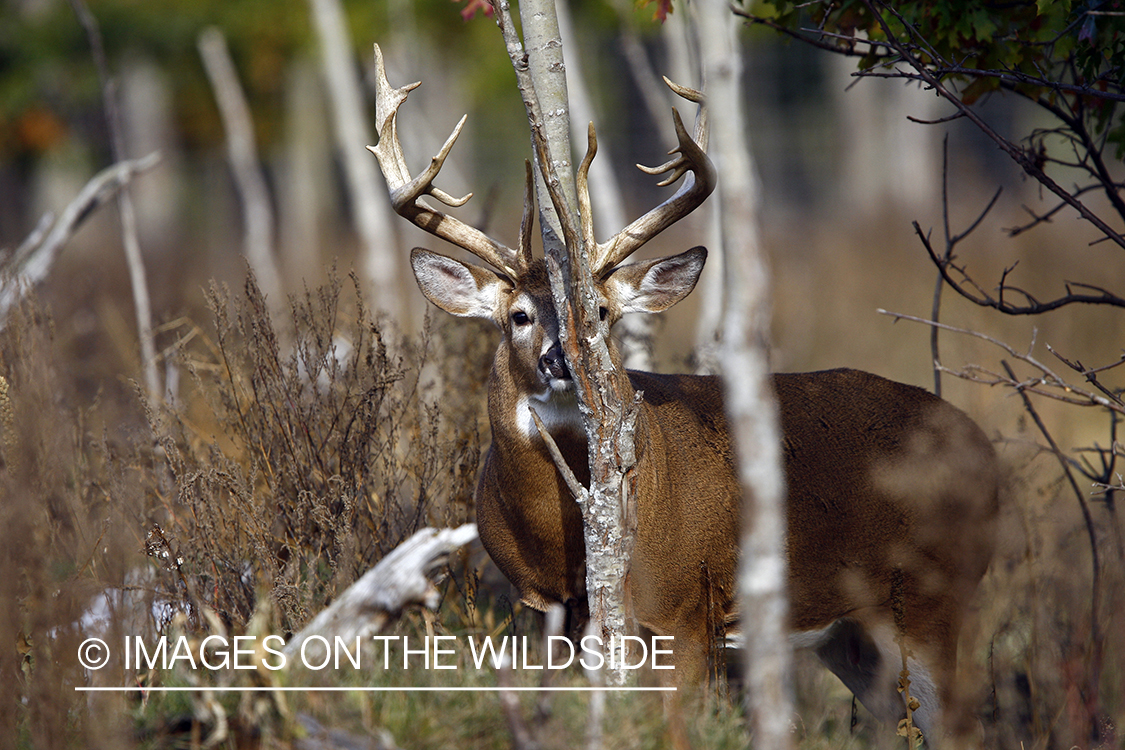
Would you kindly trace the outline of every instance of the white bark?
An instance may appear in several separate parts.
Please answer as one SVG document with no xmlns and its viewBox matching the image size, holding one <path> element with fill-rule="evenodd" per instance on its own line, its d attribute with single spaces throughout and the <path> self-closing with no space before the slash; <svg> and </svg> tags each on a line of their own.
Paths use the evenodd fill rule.
<svg viewBox="0 0 1125 750">
<path fill-rule="evenodd" d="M 787 622 L 784 490 L 777 411 L 768 370 L 769 298 L 768 268 L 757 230 L 758 192 L 740 97 L 741 61 L 736 40 L 736 19 L 722 3 L 702 3 L 698 10 L 709 109 L 722 115 L 712 117 L 712 156 L 718 172 L 722 240 L 727 261 L 725 328 L 720 354 L 731 432 L 739 457 L 739 470 L 744 492 L 742 556 L 739 580 L 741 627 L 746 645 L 748 711 L 756 745 L 776 750 L 791 747 L 791 650 L 787 638 Z"/>
<path fill-rule="evenodd" d="M 598 208 L 592 213 L 596 237 L 607 237 L 628 223 L 620 187 L 613 168 L 613 161 L 607 144 L 600 142 L 598 156 L 591 164 L 588 181 L 592 205 Z M 631 314 L 624 317 L 617 325 L 617 334 L 626 369 L 652 370 L 652 317 L 644 314 Z M 582 65 L 582 54 L 571 55 L 567 79 L 570 108 L 570 125 L 573 132 L 584 133 L 589 124 L 596 120 L 593 106 Z M 577 52 L 576 47 L 578 36 L 573 25 L 571 8 L 568 0 L 558 0 L 558 20 L 564 47 L 570 43 L 572 52 Z M 582 155 L 572 153 L 579 161 Z M 573 144 L 583 148 L 585 144 Z"/>
<path fill-rule="evenodd" d="M 577 218 L 577 202 L 570 134 L 570 121 L 566 71 L 557 14 L 553 0 L 526 0 L 519 4 L 524 50 L 527 56 L 527 69 L 533 93 L 538 102 L 540 119 L 547 145 L 551 167 L 558 180 L 557 186 L 565 200 L 566 212 L 572 217 Z M 536 161 L 537 191 L 545 250 L 549 253 L 565 249 L 560 218 L 548 196 L 542 165 Z"/>
<path fill-rule="evenodd" d="M 374 308 L 397 317 L 402 309 L 398 280 L 399 274 L 392 212 L 386 197 L 387 191 L 375 163 L 364 147 L 374 141 L 366 123 L 372 119 L 365 102 L 351 49 L 350 37 L 339 0 L 309 0 L 320 43 L 323 67 L 333 108 L 335 132 L 348 186 L 354 220 L 360 238 L 363 255 L 362 267 L 373 288 Z"/>
<path fill-rule="evenodd" d="M 242 201 L 244 228 L 244 254 L 253 270 L 260 288 L 265 295 L 271 312 L 275 318 L 283 311 L 284 291 L 274 252 L 273 212 L 269 192 L 260 166 L 252 118 L 223 33 L 212 26 L 201 33 L 198 40 L 198 48 L 214 92 L 226 135 L 228 155 L 236 187 Z"/>
<path fill-rule="evenodd" d="M 598 302 L 594 296 L 589 256 L 579 224 L 574 176 L 570 157 L 566 77 L 554 0 L 525 0 L 519 5 L 525 40 L 522 46 L 515 33 L 507 0 L 497 0 L 497 16 L 528 112 L 537 163 L 542 180 L 537 184 L 544 237 L 555 307 L 559 317 L 560 341 L 572 375 L 585 420 L 591 477 L 589 489 L 575 488 L 584 523 L 588 600 L 592 627 L 606 645 L 629 631 L 624 592 L 626 561 L 630 559 L 635 521 L 635 494 L 630 475 L 635 462 L 634 436 L 637 411 L 627 378 L 613 364 L 605 338 L 598 331 Z M 627 677 L 625 669 L 607 670 L 607 682 L 622 685 Z"/>
</svg>

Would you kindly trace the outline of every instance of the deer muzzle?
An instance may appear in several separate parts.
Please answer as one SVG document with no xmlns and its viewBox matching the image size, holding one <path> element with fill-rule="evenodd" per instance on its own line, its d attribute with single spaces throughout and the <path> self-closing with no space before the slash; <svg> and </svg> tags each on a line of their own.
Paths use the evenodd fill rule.
<svg viewBox="0 0 1125 750">
<path fill-rule="evenodd" d="M 556 343 L 547 350 L 539 359 L 538 365 L 541 376 L 546 380 L 559 380 L 570 381 L 571 377 L 560 344 Z"/>
</svg>

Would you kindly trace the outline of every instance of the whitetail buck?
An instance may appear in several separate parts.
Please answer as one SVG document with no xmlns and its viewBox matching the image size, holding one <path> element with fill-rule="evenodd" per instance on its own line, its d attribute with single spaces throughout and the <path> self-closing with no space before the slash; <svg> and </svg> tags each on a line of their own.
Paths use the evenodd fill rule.
<svg viewBox="0 0 1125 750">
<path fill-rule="evenodd" d="M 935 729 L 951 694 L 958 635 L 964 609 L 990 561 L 999 476 L 993 449 L 982 431 L 961 411 L 921 389 L 853 370 L 775 375 L 788 483 L 788 549 L 792 642 L 815 652 L 878 718 L 894 721 L 905 712 L 896 685 L 903 658 L 894 636 L 901 632 L 908 651 L 913 694 L 922 704 L 914 717 L 924 731 Z M 397 211 L 420 227 L 477 255 L 490 269 L 417 248 L 410 257 L 417 281 L 426 298 L 449 313 L 492 320 L 503 333 L 490 374 L 488 404 L 493 438 L 475 494 L 480 537 L 488 552 L 528 605 L 541 611 L 557 601 L 582 611 L 586 603 L 582 518 L 530 415 L 534 408 L 580 481 L 588 482 L 587 440 L 567 365 L 563 357 L 545 262 L 531 258 L 529 204 L 516 251 L 420 201 L 424 195 L 462 205 L 431 185 L 460 130 L 460 124 L 424 174 L 410 178 L 396 132 L 396 112 L 412 86 L 392 90 L 377 52 L 379 145 L 375 148 Z M 628 595 L 637 623 L 654 634 L 674 636 L 675 682 L 683 684 L 704 678 L 711 643 L 735 619 L 735 577 L 738 564 L 741 491 L 725 416 L 722 385 L 716 377 L 628 372 L 633 387 L 644 394 L 637 423 L 637 529 L 633 556 L 628 561 Z M 714 168 L 676 117 L 680 156 L 666 167 L 694 173 L 676 195 L 597 248 L 591 262 L 603 316 L 610 325 L 627 312 L 659 312 L 691 293 L 707 255 L 700 247 L 675 256 L 620 265 L 638 247 L 702 202 L 713 188 Z M 580 209 L 589 211 L 584 170 L 579 172 Z"/>
</svg>

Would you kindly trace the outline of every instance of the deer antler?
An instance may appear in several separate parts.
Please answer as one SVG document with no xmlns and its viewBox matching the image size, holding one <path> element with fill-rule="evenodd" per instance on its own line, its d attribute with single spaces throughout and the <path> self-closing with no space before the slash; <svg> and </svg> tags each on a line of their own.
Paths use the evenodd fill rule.
<svg viewBox="0 0 1125 750">
<path fill-rule="evenodd" d="M 463 116 L 427 169 L 417 177 L 411 178 L 397 133 L 397 111 L 411 91 L 419 86 L 418 82 L 395 89 L 388 81 L 380 47 L 376 43 L 374 50 L 376 69 L 376 122 L 379 133 L 379 145 L 367 147 L 377 158 L 390 190 L 392 204 L 396 212 L 422 229 L 466 250 L 497 269 L 514 277 L 519 275 L 526 263 L 525 254 L 516 252 L 461 221 L 429 206 L 422 198 L 427 195 L 448 206 L 457 207 L 464 205 L 472 196 L 472 192 L 458 200 L 433 185 L 467 118 Z"/>
<path fill-rule="evenodd" d="M 703 93 L 674 83 L 665 76 L 664 81 L 678 95 L 701 106 L 696 122 L 694 138 L 688 134 L 677 111 L 673 107 L 673 118 L 679 145 L 669 153 L 677 156 L 660 166 L 653 168 L 637 165 L 644 172 L 654 175 L 673 172 L 658 185 L 663 186 L 672 184 L 689 171 L 693 174 L 672 197 L 640 217 L 604 243 L 592 243 L 592 229 L 587 230 L 585 218 L 583 231 L 589 246 L 594 249 L 590 266 L 596 277 L 618 265 L 643 245 L 672 224 L 690 213 L 708 197 L 715 187 L 716 179 L 714 166 L 706 155 L 707 137 L 706 113 Z M 585 217 L 589 215 L 590 207 L 587 176 L 589 166 L 596 148 L 596 138 L 591 125 L 588 152 L 578 171 L 577 181 L 579 196 L 580 213 Z"/>
</svg>

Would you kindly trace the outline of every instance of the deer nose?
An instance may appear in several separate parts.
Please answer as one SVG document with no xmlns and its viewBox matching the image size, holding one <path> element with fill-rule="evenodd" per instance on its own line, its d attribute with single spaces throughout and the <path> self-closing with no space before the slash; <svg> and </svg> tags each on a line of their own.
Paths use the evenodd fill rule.
<svg viewBox="0 0 1125 750">
<path fill-rule="evenodd" d="M 551 378 L 558 379 L 570 379 L 570 375 L 560 344 L 556 343 L 545 353 L 540 357 L 538 365 L 541 373 Z"/>
</svg>

